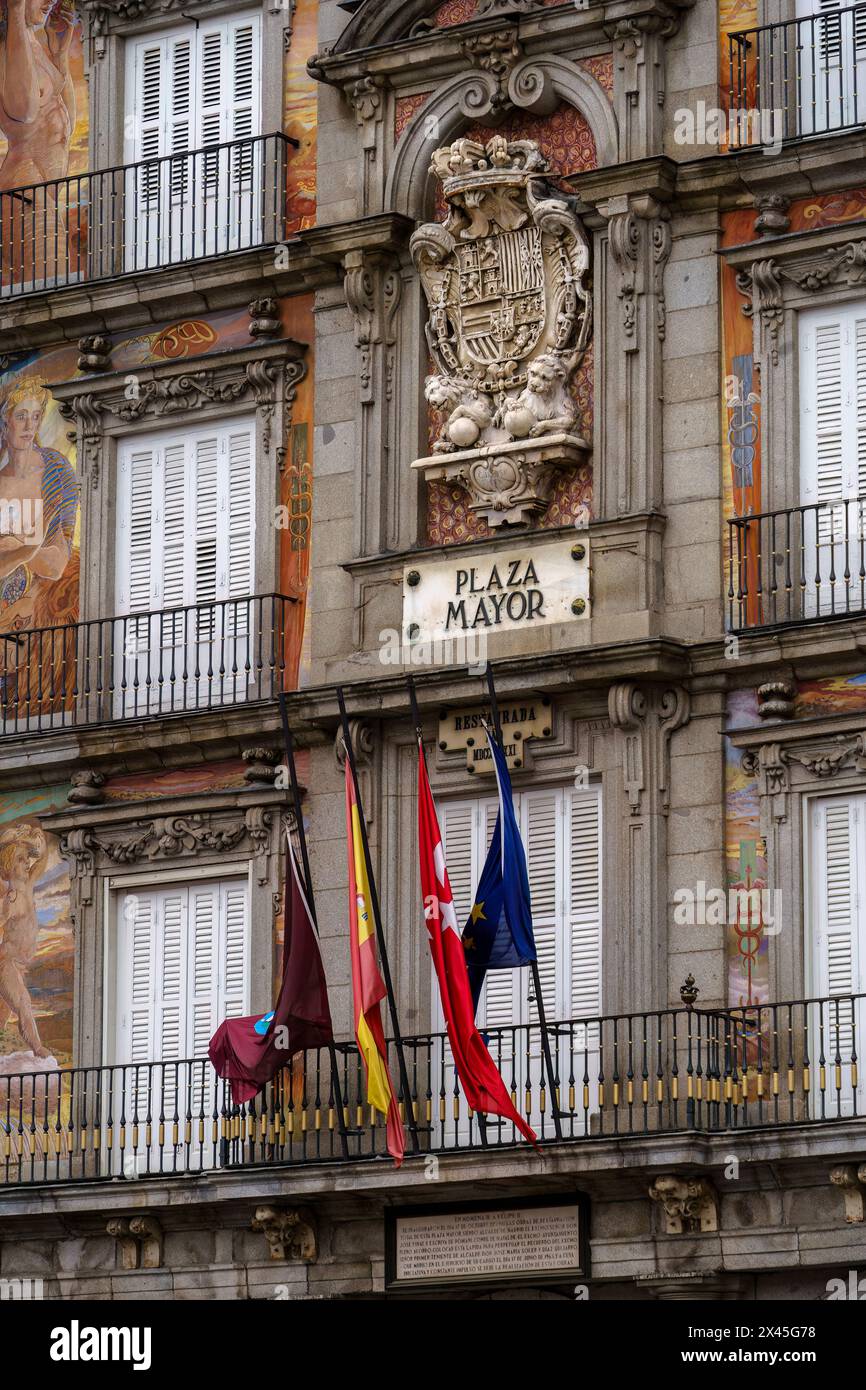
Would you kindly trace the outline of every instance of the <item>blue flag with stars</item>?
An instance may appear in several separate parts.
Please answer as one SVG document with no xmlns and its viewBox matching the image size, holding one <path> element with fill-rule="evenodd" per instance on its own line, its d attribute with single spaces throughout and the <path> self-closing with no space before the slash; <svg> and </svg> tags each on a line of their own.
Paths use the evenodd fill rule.
<svg viewBox="0 0 866 1390">
<path fill-rule="evenodd" d="M 493 836 L 462 938 L 474 1003 L 476 1010 L 487 970 L 518 968 L 537 959 L 533 932 L 529 883 L 525 854 L 514 810 L 511 784 L 505 754 L 488 729 L 487 736 L 497 776 L 499 808 Z"/>
</svg>

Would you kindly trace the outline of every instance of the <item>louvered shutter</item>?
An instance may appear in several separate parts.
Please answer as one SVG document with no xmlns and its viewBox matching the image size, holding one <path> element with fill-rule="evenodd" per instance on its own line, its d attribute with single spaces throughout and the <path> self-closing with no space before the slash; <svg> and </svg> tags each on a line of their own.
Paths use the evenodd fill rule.
<svg viewBox="0 0 866 1390">
<path fill-rule="evenodd" d="M 827 1066 L 833 1068 L 838 1058 L 842 1066 L 842 1106 L 850 1114 L 854 1102 L 850 1063 L 854 1055 L 862 1052 L 866 1012 L 862 1001 L 854 1004 L 847 996 L 866 992 L 866 904 L 864 900 L 864 865 L 866 861 L 866 797 L 835 797 L 813 801 L 811 809 L 812 849 L 811 864 L 812 994 L 841 1001 L 816 1007 L 811 1023 L 813 1046 L 822 1048 Z M 831 1098 L 835 1103 L 835 1076 L 829 1079 Z M 858 1108 L 862 1107 L 864 1087 L 860 1082 Z"/>
<path fill-rule="evenodd" d="M 846 0 L 797 0 L 796 12 L 799 23 L 788 66 L 788 81 L 797 84 L 800 133 L 809 134 L 836 129 L 862 120 L 866 103 L 866 11 L 852 9 Z"/>
<path fill-rule="evenodd" d="M 562 794 L 556 789 L 523 792 L 519 800 L 521 833 L 526 853 L 531 898 L 533 930 L 546 1017 L 551 1020 L 564 1016 L 560 983 L 564 978 L 565 956 L 564 934 L 559 929 L 561 919 L 563 867 L 562 820 Z M 526 980 L 527 991 L 530 1001 L 529 1022 L 538 1023 L 538 1011 L 531 980 Z"/>
<path fill-rule="evenodd" d="M 249 973 L 249 918 L 247 886 L 242 880 L 171 886 L 122 897 L 118 935 L 117 1062 L 172 1062 L 192 1056 L 204 1057 L 211 1036 L 223 1018 L 243 1015 L 247 1004 Z"/>
<path fill-rule="evenodd" d="M 175 430 L 122 444 L 119 454 L 117 544 L 117 612 L 124 613 L 196 603 L 205 604 L 254 592 L 254 488 L 255 424 L 250 418 L 205 430 Z"/>
<path fill-rule="evenodd" d="M 602 941 L 600 787 L 566 791 L 569 847 L 566 881 L 567 893 L 565 909 L 570 956 L 567 984 L 566 1017 L 577 1019 L 598 1016 L 601 1011 L 601 957 Z"/>
</svg>

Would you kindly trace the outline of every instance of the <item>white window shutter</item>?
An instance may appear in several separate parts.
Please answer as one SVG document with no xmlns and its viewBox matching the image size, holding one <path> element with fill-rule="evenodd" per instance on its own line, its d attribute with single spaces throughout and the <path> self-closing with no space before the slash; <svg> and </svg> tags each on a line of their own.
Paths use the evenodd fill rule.
<svg viewBox="0 0 866 1390">
<path fill-rule="evenodd" d="M 256 15 L 230 24 L 229 43 L 231 80 L 228 106 L 230 123 L 227 138 L 238 139 L 256 136 L 260 133 L 260 18 Z"/>
<path fill-rule="evenodd" d="M 220 486 L 219 466 L 220 436 L 218 430 L 199 435 L 192 440 L 193 466 L 191 472 L 193 495 L 192 512 L 194 520 L 194 556 L 192 572 L 188 577 L 187 593 L 189 603 L 208 603 L 225 594 L 225 585 L 221 594 L 217 576 L 217 566 L 220 531 L 224 534 L 227 522 L 223 490 Z"/>
<path fill-rule="evenodd" d="M 551 1021 L 560 1016 L 562 1005 L 558 984 L 563 979 L 564 941 L 561 929 L 563 847 L 562 838 L 562 796 L 556 788 L 521 793 L 519 823 L 526 853 L 532 909 L 532 921 L 546 1018 Z M 527 978 L 527 993 L 531 1000 L 528 1022 L 538 1022 L 538 1010 L 531 979 Z"/>
<path fill-rule="evenodd" d="M 800 326 L 800 370 L 801 428 L 800 447 L 801 501 L 805 504 L 821 503 L 844 496 L 843 443 L 845 407 L 843 391 L 844 320 L 841 312 L 820 314 L 802 314 Z"/>
<path fill-rule="evenodd" d="M 858 830 L 862 823 L 863 799 L 838 797 L 815 802 L 813 816 L 814 852 L 814 970 L 816 993 L 822 996 L 836 996 L 859 992 L 862 987 L 860 957 L 863 945 L 859 928 L 860 906 L 860 852 Z"/>
<path fill-rule="evenodd" d="M 223 589 L 228 597 L 243 597 L 253 593 L 254 529 L 254 433 L 251 425 L 247 424 L 240 427 L 227 429 L 226 448 L 227 477 L 225 487 L 227 514 L 227 574 Z"/>
<path fill-rule="evenodd" d="M 124 896 L 119 905 L 117 985 L 117 1063 L 175 1062 L 190 1057 L 204 1057 L 212 1034 L 225 1017 L 238 1017 L 246 1011 L 249 991 L 249 905 L 247 884 L 241 880 L 170 886 Z M 171 1078 L 166 1069 L 166 1086 Z"/>
<path fill-rule="evenodd" d="M 866 497 L 866 305 L 855 314 L 854 335 L 854 356 L 853 365 L 855 408 L 856 454 L 856 496 Z"/>
<path fill-rule="evenodd" d="M 570 955 L 568 987 L 567 1018 L 597 1017 L 601 1011 L 601 960 L 602 938 L 600 788 L 594 786 L 583 789 L 572 789 L 567 794 L 566 817 L 568 826 L 569 850 L 566 907 L 567 936 Z"/>
<path fill-rule="evenodd" d="M 185 993 L 187 910 L 186 893 L 180 889 L 171 889 L 158 895 L 156 969 L 154 984 L 155 1019 L 157 1023 L 158 1057 L 165 1062 L 179 1060 L 186 1056 L 186 1006 Z"/>
</svg>

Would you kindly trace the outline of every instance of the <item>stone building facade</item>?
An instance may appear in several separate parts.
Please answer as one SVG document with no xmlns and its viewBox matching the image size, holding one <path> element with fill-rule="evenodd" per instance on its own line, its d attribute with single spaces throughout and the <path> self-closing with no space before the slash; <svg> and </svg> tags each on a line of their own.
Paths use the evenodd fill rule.
<svg viewBox="0 0 866 1390">
<path fill-rule="evenodd" d="M 857 882 L 866 854 L 863 499 L 866 495 L 865 87 L 854 12 L 803 3 L 501 0 L 267 0 L 263 5 L 85 0 L 83 18 L 18 36 L 66 73 L 67 145 L 50 168 L 23 157 L 9 126 L 1 175 L 4 504 L 41 501 L 44 534 L 4 560 L 0 842 L 7 971 L 0 982 L 0 1280 L 41 1278 L 57 1298 L 558 1297 L 600 1299 L 820 1300 L 866 1264 L 866 1095 L 856 1061 L 866 1024 L 866 925 Z M 545 1068 L 537 998 L 526 970 L 489 980 L 480 1018 L 507 1084 L 541 1137 L 538 1150 L 469 1114 L 444 1043 L 417 887 L 416 743 L 405 678 L 413 675 L 457 906 L 467 915 L 497 804 L 481 738 L 492 665 L 529 869 L 553 1082 Z M 277 693 L 287 694 L 339 1061 L 311 1053 L 250 1109 L 232 1109 L 205 1056 L 222 1015 L 270 1008 L 279 958 L 289 805 Z M 353 1045 L 338 685 L 349 711 L 407 1066 L 406 1162 L 395 1172 L 360 1097 Z M 520 1252 L 461 1265 L 473 1219 L 511 1235 Z M 784 71 L 784 57 L 808 33 L 808 74 Z M 554 1251 L 528 1254 L 533 1219 Z"/>
</svg>

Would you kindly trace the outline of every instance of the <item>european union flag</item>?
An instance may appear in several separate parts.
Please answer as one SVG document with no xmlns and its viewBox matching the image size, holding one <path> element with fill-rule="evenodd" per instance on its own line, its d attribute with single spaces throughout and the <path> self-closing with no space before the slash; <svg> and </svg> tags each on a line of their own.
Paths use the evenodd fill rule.
<svg viewBox="0 0 866 1390">
<path fill-rule="evenodd" d="M 525 853 L 514 811 L 511 783 L 504 752 L 488 730 L 487 735 L 496 771 L 499 799 L 499 811 L 487 858 L 477 887 L 474 904 L 462 935 L 473 1000 L 476 1010 L 486 972 L 495 969 L 513 969 L 536 960 L 536 949 L 533 935 L 530 893 Z"/>
</svg>

